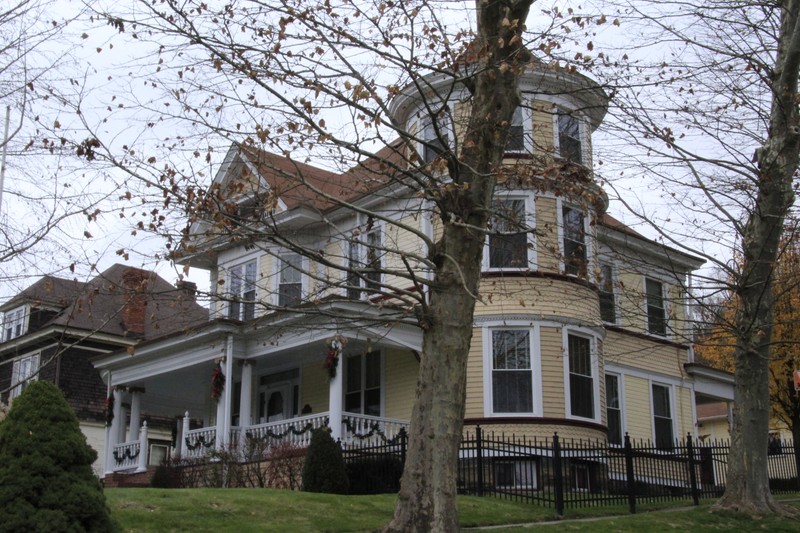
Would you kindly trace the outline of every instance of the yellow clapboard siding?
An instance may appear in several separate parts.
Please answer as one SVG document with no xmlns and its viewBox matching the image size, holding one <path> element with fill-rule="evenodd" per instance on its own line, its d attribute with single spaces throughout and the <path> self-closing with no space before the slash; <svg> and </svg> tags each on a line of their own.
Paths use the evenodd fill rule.
<svg viewBox="0 0 800 533">
<path fill-rule="evenodd" d="M 325 412 L 329 410 L 329 384 L 327 374 L 322 365 L 322 360 L 314 363 L 303 365 L 301 372 L 301 387 L 300 402 L 301 406 L 310 405 L 313 413 Z"/>
<path fill-rule="evenodd" d="M 604 355 L 606 363 L 620 364 L 638 368 L 647 371 L 654 372 L 678 378 L 683 377 L 683 365 L 688 362 L 688 351 L 675 346 L 653 342 L 647 339 L 631 335 L 627 335 L 614 331 L 608 331 L 604 348 Z"/>
<path fill-rule="evenodd" d="M 564 359 L 562 328 L 542 327 L 540 331 L 543 413 L 545 417 L 560 418 L 565 417 Z"/>
<path fill-rule="evenodd" d="M 413 353 L 409 350 L 387 349 L 383 354 L 385 368 L 384 373 L 385 390 L 384 395 L 384 413 L 386 417 L 406 420 L 410 420 L 416 389 L 416 381 L 419 365 Z"/>
<path fill-rule="evenodd" d="M 539 196 L 535 200 L 536 224 L 536 245 L 538 269 L 541 271 L 546 271 L 558 273 L 560 270 L 560 248 L 558 238 L 558 223 L 557 202 L 556 198 L 544 197 Z"/>
<path fill-rule="evenodd" d="M 475 316 L 494 314 L 534 314 L 576 318 L 594 324 L 599 323 L 599 301 L 596 292 L 588 287 L 563 279 L 531 277 L 487 277 L 482 280 L 480 287 L 481 300 L 476 305 Z"/>
</svg>

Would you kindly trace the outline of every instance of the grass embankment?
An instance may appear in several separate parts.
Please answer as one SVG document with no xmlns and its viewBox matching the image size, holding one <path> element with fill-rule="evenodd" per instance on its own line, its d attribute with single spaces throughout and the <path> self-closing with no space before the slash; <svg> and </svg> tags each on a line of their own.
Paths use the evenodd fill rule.
<svg viewBox="0 0 800 533">
<path fill-rule="evenodd" d="M 265 489 L 109 489 L 106 494 L 113 515 L 128 533 L 204 532 L 355 532 L 372 531 L 387 523 L 392 514 L 395 495 L 367 496 L 340 496 Z M 800 521 L 779 517 L 753 519 L 729 513 L 708 513 L 709 505 L 697 508 L 658 512 L 644 512 L 629 516 L 624 508 L 612 509 L 605 508 L 583 509 L 578 512 L 569 511 L 568 518 L 582 518 L 594 515 L 607 516 L 589 521 L 565 521 L 544 527 L 551 531 L 633 532 L 679 530 L 696 532 L 745 531 L 800 532 Z M 555 519 L 552 509 L 491 498 L 459 497 L 459 510 L 462 527 L 541 522 Z M 520 531 L 520 529 L 503 528 L 492 531 Z M 607 517 L 611 512 L 618 512 L 619 516 Z"/>
</svg>

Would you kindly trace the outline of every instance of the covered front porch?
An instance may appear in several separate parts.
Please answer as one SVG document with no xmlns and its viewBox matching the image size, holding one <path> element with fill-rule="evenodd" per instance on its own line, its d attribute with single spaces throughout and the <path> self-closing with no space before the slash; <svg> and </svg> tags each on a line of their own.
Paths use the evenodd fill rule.
<svg viewBox="0 0 800 533">
<path fill-rule="evenodd" d="M 413 402 L 422 332 L 410 324 L 366 321 L 333 331 L 329 324 L 320 324 L 308 318 L 291 323 L 252 325 L 217 320 L 189 333 L 138 345 L 133 353 L 121 352 L 102 357 L 94 363 L 109 386 L 109 413 L 106 434 L 105 473 L 143 471 L 150 464 L 147 421 L 156 418 L 173 421 L 172 456 L 199 458 L 221 451 L 238 453 L 245 460 L 252 460 L 255 453 L 266 454 L 273 445 L 307 447 L 314 429 L 328 426 L 333 437 L 345 443 L 360 442 L 386 443 L 395 440 L 407 426 Z"/>
</svg>

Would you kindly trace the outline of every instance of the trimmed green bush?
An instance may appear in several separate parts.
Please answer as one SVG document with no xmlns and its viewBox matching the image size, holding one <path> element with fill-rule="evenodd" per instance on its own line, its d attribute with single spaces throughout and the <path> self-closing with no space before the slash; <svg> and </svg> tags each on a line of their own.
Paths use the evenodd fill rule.
<svg viewBox="0 0 800 533">
<path fill-rule="evenodd" d="M 332 438 L 327 428 L 314 429 L 306 457 L 302 475 L 302 491 L 335 494 L 347 494 L 349 490 L 349 484 L 346 470 L 340 447 Z"/>
<path fill-rule="evenodd" d="M 0 425 L 0 520 L 0 532 L 111 532 L 119 530 L 110 515 L 101 485 L 91 468 L 97 454 L 87 443 L 79 428 L 78 420 L 59 389 L 52 384 L 40 381 L 32 383 L 13 403 L 7 417 Z"/>
</svg>

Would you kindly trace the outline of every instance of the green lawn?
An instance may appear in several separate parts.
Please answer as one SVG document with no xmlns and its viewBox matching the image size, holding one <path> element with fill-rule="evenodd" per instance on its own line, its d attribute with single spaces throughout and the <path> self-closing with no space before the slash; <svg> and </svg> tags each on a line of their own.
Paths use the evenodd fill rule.
<svg viewBox="0 0 800 533">
<path fill-rule="evenodd" d="M 339 496 L 265 489 L 110 489 L 105 492 L 113 514 L 127 532 L 238 532 L 358 532 L 376 530 L 391 518 L 395 495 L 369 496 Z M 740 530 L 745 531 L 793 532 L 800 531 L 800 521 L 773 517 L 754 520 L 731 514 L 709 514 L 707 504 L 696 509 L 648 512 L 631 515 L 625 514 L 625 509 L 584 509 L 568 518 L 585 518 L 581 520 L 565 520 L 553 525 L 537 524 L 552 531 L 590 531 L 594 532 L 631 531 L 641 532 L 674 530 L 695 532 Z M 459 497 L 459 509 L 462 526 L 467 527 L 552 521 L 556 518 L 551 509 L 491 498 Z M 586 516 L 605 515 L 615 511 L 623 514 L 617 516 L 587 520 Z M 502 528 L 491 531 L 520 531 L 520 528 Z"/>
</svg>

